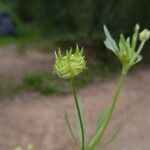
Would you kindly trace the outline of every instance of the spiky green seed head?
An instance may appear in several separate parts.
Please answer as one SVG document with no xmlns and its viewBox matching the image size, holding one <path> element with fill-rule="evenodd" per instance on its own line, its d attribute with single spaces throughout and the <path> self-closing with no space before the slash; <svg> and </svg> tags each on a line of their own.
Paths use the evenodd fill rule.
<svg viewBox="0 0 150 150">
<path fill-rule="evenodd" d="M 66 54 L 64 57 L 61 53 L 60 48 L 57 53 L 56 51 L 55 53 L 55 57 L 56 61 L 55 59 L 54 69 L 54 73 L 58 75 L 60 77 L 65 79 L 72 78 L 76 76 L 86 68 L 86 62 L 84 58 L 83 52 L 83 48 L 82 47 L 81 51 L 77 45 L 75 51 L 73 54 L 72 49 L 68 50 L 66 50 Z"/>
<path fill-rule="evenodd" d="M 139 35 L 139 40 L 142 41 L 147 41 L 150 37 L 150 31 L 148 29 L 144 29 Z"/>
</svg>

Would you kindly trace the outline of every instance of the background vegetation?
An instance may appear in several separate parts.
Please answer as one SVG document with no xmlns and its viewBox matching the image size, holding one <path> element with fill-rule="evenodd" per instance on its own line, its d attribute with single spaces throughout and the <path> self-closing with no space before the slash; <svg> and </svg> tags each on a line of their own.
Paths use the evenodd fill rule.
<svg viewBox="0 0 150 150">
<path fill-rule="evenodd" d="M 118 64 L 110 51 L 106 51 L 103 42 L 104 38 L 103 29 L 103 25 L 106 24 L 115 38 L 118 39 L 118 34 L 123 33 L 127 36 L 131 34 L 136 23 L 140 24 L 142 28 L 150 28 L 150 10 L 149 8 L 150 4 L 150 0 L 12 0 L 0 0 L 0 12 L 7 12 L 11 16 L 14 21 L 16 25 L 17 31 L 17 36 L 13 37 L 0 37 L 0 45 L 10 44 L 16 42 L 18 46 L 17 51 L 20 53 L 24 53 L 27 46 L 31 45 L 40 50 L 44 52 L 50 52 L 50 50 L 55 50 L 58 46 L 64 49 L 71 46 L 75 47 L 76 43 L 82 46 L 84 46 L 89 64 L 89 70 L 93 70 L 87 75 L 83 74 L 80 78 L 80 84 L 85 85 L 94 78 L 99 75 L 104 76 L 109 73 L 116 71 L 118 67 L 116 64 Z M 35 73 L 37 72 L 25 75 L 24 76 L 21 84 L 13 86 L 15 92 L 19 90 L 26 89 L 35 90 L 39 91 L 44 94 L 51 93 L 59 92 L 64 93 L 58 89 L 54 89 L 56 83 L 48 83 L 48 73 L 39 72 Z M 150 46 L 150 42 L 148 42 L 143 50 L 144 60 L 143 62 L 149 64 L 150 62 L 150 52 L 149 50 Z M 7 87 L 5 83 L 5 86 L 0 87 L 1 91 L 6 91 Z M 101 67 L 101 71 L 98 71 L 100 67 Z M 7 91 L 13 91 L 12 89 Z"/>
<path fill-rule="evenodd" d="M 144 28 L 150 26 L 150 12 L 149 8 L 150 2 L 149 0 L 25 0 L 27 1 L 21 0 L 1 0 L 0 5 L 0 10 L 8 12 L 14 19 L 18 27 L 19 33 L 22 34 L 33 36 L 33 33 L 36 36 L 45 36 L 53 38 L 57 41 L 57 44 L 60 43 L 64 45 L 64 43 L 80 42 L 81 43 L 93 45 L 100 46 L 102 42 L 103 36 L 102 26 L 105 24 L 110 28 L 115 37 L 118 33 L 123 32 L 127 35 L 131 33 L 134 26 L 137 22 Z"/>
</svg>

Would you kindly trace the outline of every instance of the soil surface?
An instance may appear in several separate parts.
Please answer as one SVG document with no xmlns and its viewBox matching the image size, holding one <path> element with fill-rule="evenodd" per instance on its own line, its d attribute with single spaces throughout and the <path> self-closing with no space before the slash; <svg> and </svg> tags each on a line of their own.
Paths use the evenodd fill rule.
<svg viewBox="0 0 150 150">
<path fill-rule="evenodd" d="M 33 143 L 37 150 L 75 150 L 76 148 L 71 139 L 66 127 L 64 120 L 64 111 L 65 109 L 74 121 L 74 103 L 72 95 L 59 96 L 57 95 L 42 96 L 36 93 L 26 93 L 11 98 L 9 99 L 1 100 L 0 105 L 0 150 L 13 150 L 16 146 L 20 145 L 25 148 L 28 143 Z M 116 140 L 105 150 L 150 150 L 150 94 L 150 68 L 140 68 L 140 69 L 130 73 L 123 88 L 116 111 L 113 118 L 108 132 L 105 137 L 105 139 L 109 138 L 111 133 L 115 130 L 118 124 L 124 119 L 126 120 L 123 128 Z M 111 104 L 111 100 L 115 89 L 115 86 L 118 76 L 108 79 L 108 80 L 91 84 L 79 91 L 78 94 L 83 103 L 86 125 L 86 129 L 89 135 L 92 133 L 92 130 L 95 125 L 96 118 L 100 111 L 105 110 Z M 31 71 L 43 68 L 49 68 L 48 61 L 53 58 L 48 55 L 33 51 L 21 56 L 15 53 L 15 51 L 7 50 L 13 47 L 0 49 L 0 74 L 5 75 L 10 75 L 15 77 L 19 77 L 23 74 L 25 70 Z"/>
</svg>

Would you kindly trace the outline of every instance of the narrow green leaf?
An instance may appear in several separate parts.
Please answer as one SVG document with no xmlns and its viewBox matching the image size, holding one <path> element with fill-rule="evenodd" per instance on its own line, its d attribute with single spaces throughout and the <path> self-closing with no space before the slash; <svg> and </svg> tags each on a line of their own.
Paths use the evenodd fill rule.
<svg viewBox="0 0 150 150">
<path fill-rule="evenodd" d="M 104 30 L 106 37 L 106 41 L 105 39 L 104 43 L 106 46 L 108 48 L 114 52 L 117 53 L 115 51 L 119 50 L 118 49 L 117 45 L 114 39 L 113 39 L 106 26 L 104 24 Z"/>
<path fill-rule="evenodd" d="M 129 54 L 129 50 L 124 36 L 125 35 L 121 34 L 120 37 L 121 40 L 120 40 L 123 46 L 123 47 L 127 54 Z"/>
<path fill-rule="evenodd" d="M 132 50 L 135 51 L 137 42 L 138 34 L 140 28 L 139 24 L 136 24 L 135 26 L 134 33 L 132 37 Z"/>
<path fill-rule="evenodd" d="M 109 111 L 109 109 L 106 110 L 100 113 L 100 115 L 98 117 L 96 124 L 96 128 L 94 133 L 90 139 L 87 144 L 87 148 L 89 143 L 90 145 L 90 142 L 94 140 L 94 139 L 97 140 L 98 134 L 99 132 L 99 134 L 102 132 L 100 132 L 103 125 L 103 124 L 107 118 Z"/>
<path fill-rule="evenodd" d="M 104 42 L 104 43 L 107 49 L 108 48 L 110 50 L 112 50 L 115 54 L 116 52 L 116 51 L 113 46 L 107 38 Z"/>
<path fill-rule="evenodd" d="M 142 56 L 140 54 L 132 65 L 134 65 L 142 60 Z"/>
<path fill-rule="evenodd" d="M 124 125 L 124 121 L 122 121 L 118 126 L 116 130 L 107 142 L 102 145 L 103 149 L 104 148 L 106 147 L 114 141 L 120 132 Z"/>
<path fill-rule="evenodd" d="M 131 51 L 132 51 L 130 42 L 130 38 L 129 36 L 126 40 L 126 44 L 127 48 L 129 51 L 129 57 L 131 57 Z"/>
<path fill-rule="evenodd" d="M 69 118 L 67 112 L 65 112 L 65 120 L 69 131 L 72 137 L 73 141 L 78 148 L 80 149 L 80 146 L 76 137 L 75 138 L 75 134 L 73 132 Z"/>
<path fill-rule="evenodd" d="M 102 127 L 101 126 L 103 125 L 103 123 L 105 120 L 107 116 L 109 110 L 104 110 L 106 111 L 101 112 L 99 116 L 98 117 L 96 126 L 96 130 L 100 130 L 98 129 Z"/>
<path fill-rule="evenodd" d="M 120 34 L 119 45 L 119 56 L 121 57 L 125 50 L 124 43 L 123 45 L 122 39 Z"/>
</svg>

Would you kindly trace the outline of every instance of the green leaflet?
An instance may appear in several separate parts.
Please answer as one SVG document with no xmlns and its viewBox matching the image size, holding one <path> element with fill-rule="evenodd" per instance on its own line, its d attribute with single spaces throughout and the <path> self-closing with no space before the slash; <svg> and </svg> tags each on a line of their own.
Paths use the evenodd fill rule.
<svg viewBox="0 0 150 150">
<path fill-rule="evenodd" d="M 104 42 L 105 46 L 109 49 L 113 51 L 115 54 L 118 50 L 118 49 L 117 45 L 115 41 L 111 36 L 106 26 L 104 24 L 104 31 L 106 36 L 106 40 Z"/>
<path fill-rule="evenodd" d="M 80 149 L 80 146 L 77 140 L 77 138 L 76 138 L 74 133 L 73 132 L 69 118 L 67 112 L 63 113 L 65 114 L 65 120 L 69 131 L 72 137 L 73 141 L 78 148 Z"/>
<path fill-rule="evenodd" d="M 131 46 L 133 51 L 135 51 L 137 43 L 138 35 L 140 27 L 139 24 L 136 24 L 135 26 L 134 33 L 132 37 L 132 39 L 131 43 L 132 41 Z"/>
<path fill-rule="evenodd" d="M 106 143 L 105 142 L 102 146 L 104 149 L 106 147 L 114 141 L 122 129 L 124 125 L 124 121 L 122 121 L 118 126 L 116 130 Z"/>
<path fill-rule="evenodd" d="M 100 132 L 102 128 L 103 124 L 107 118 L 109 111 L 109 109 L 108 109 L 104 111 L 100 113 L 100 114 L 97 119 L 95 132 L 94 133 L 90 139 L 87 145 L 87 148 L 89 148 L 89 146 L 91 143 L 92 142 L 95 140 L 97 140 L 98 134 L 102 133 Z M 90 150 L 95 150 L 93 149 L 87 149 Z"/>
<path fill-rule="evenodd" d="M 106 110 L 100 113 L 100 115 L 98 117 L 96 124 L 96 131 L 94 132 L 97 132 L 102 126 L 108 114 L 109 110 L 110 109 Z"/>
<path fill-rule="evenodd" d="M 120 34 L 120 40 L 119 44 L 123 43 L 121 44 L 123 45 L 122 48 L 119 49 L 127 52 L 126 53 L 128 56 L 129 54 L 130 49 L 128 47 L 130 46 L 127 46 L 127 43 L 123 34 Z"/>
</svg>

